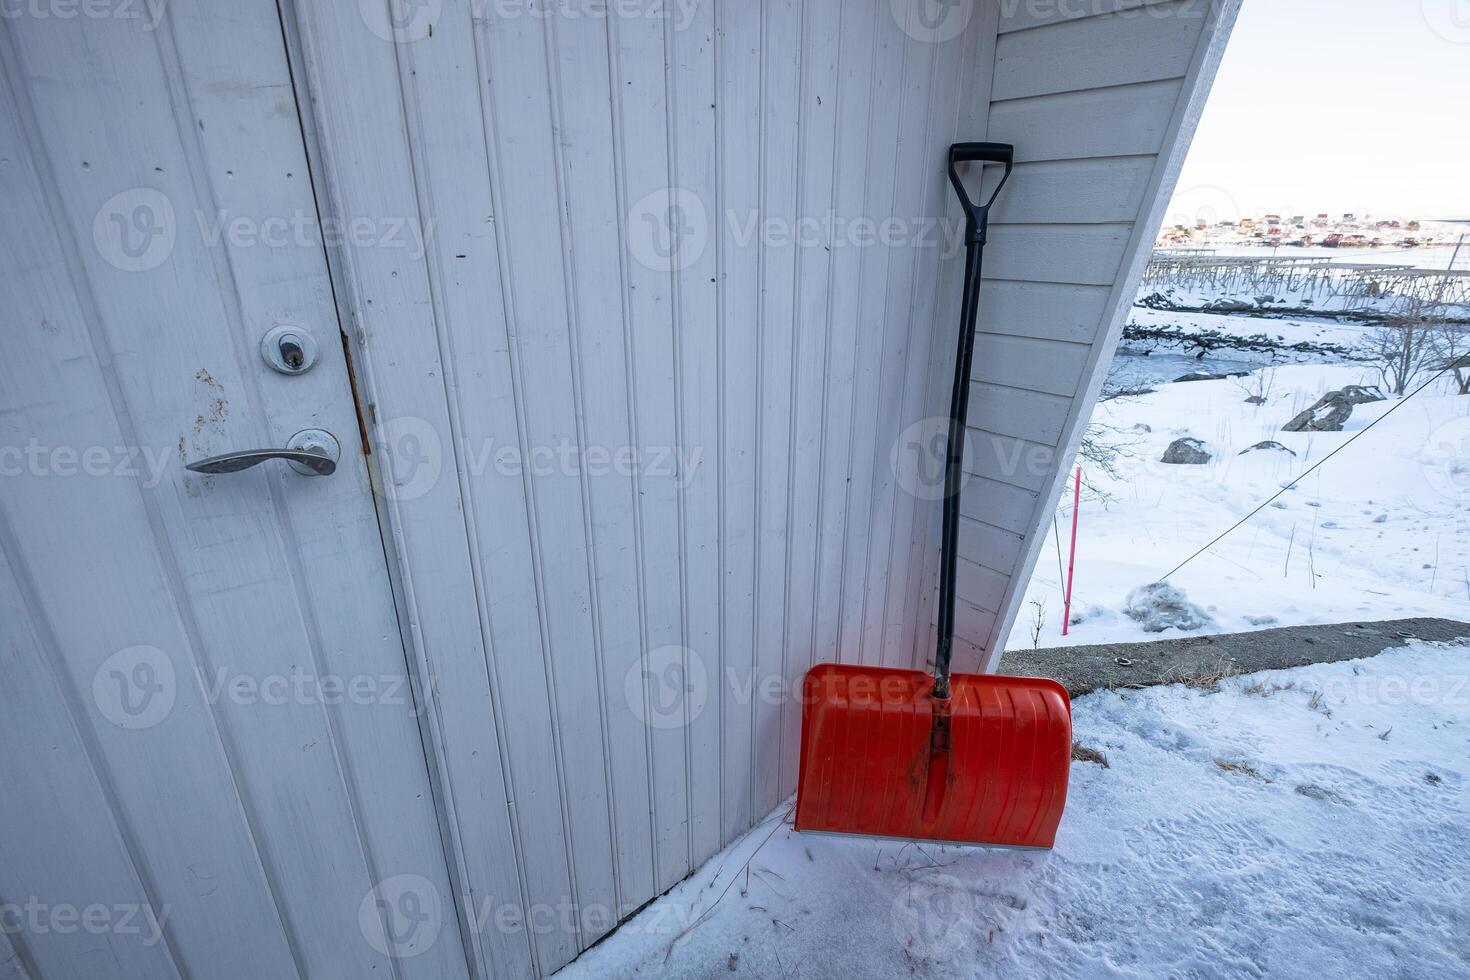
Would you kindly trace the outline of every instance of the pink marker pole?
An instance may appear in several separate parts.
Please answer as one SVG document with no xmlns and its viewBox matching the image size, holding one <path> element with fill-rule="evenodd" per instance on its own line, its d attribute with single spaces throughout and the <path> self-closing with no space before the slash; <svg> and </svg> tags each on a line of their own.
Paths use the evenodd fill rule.
<svg viewBox="0 0 1470 980">
<path fill-rule="evenodd" d="M 1080 492 L 1082 471 L 1080 465 L 1076 471 L 1074 495 L 1074 505 L 1065 599 L 1064 606 L 1064 619 L 1062 627 L 1062 635 L 1067 636 L 1069 632 L 1072 597 L 1072 592 L 1080 503 Z"/>
</svg>

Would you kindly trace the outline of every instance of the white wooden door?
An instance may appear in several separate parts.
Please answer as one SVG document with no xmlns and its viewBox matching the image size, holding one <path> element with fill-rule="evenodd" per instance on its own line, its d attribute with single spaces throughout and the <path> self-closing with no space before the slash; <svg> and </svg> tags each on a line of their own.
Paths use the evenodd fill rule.
<svg viewBox="0 0 1470 980">
<path fill-rule="evenodd" d="M 393 215 L 359 215 L 354 226 L 320 227 L 277 5 L 269 0 L 212 0 L 198 3 L 26 4 L 0 18 L 0 681 L 0 977 L 456 977 L 468 972 L 364 455 L 323 246 L 339 233 L 394 248 L 404 231 Z M 341 442 L 336 474 L 304 477 L 280 462 L 209 478 L 186 471 L 183 463 L 234 450 L 281 446 L 305 428 L 329 429 Z M 317 340 L 317 363 L 298 377 L 272 371 L 259 354 L 262 334 L 288 323 Z"/>
</svg>

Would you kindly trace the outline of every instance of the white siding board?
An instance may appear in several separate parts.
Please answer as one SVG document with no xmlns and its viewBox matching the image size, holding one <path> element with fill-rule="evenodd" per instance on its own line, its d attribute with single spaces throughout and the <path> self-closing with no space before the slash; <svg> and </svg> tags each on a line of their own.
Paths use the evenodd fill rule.
<svg viewBox="0 0 1470 980">
<path fill-rule="evenodd" d="M 889 344 L 885 351 L 875 405 L 872 516 L 868 557 L 868 589 L 863 600 L 864 624 L 862 645 L 864 662 L 893 666 L 895 653 L 888 641 L 890 583 L 894 574 L 894 528 L 909 499 L 898 485 L 889 461 L 893 444 L 906 423 L 906 396 L 910 371 L 927 365 L 928 346 L 924 343 L 921 355 L 913 352 L 922 334 L 899 327 L 912 317 L 918 261 L 926 250 L 907 244 L 884 250 L 886 263 L 882 276 L 886 283 L 884 303 L 880 310 Z M 937 155 L 927 136 L 932 105 L 938 87 L 935 82 L 940 46 L 905 36 L 896 146 L 915 148 L 896 155 L 891 213 L 896 216 L 925 216 L 928 190 L 936 185 Z M 952 43 L 943 48 L 957 50 Z"/>
<path fill-rule="evenodd" d="M 999 0 L 1000 12 L 999 31 L 1004 34 L 1046 25 L 1121 11 L 1132 11 L 1134 16 L 1146 15 L 1138 9 L 1148 5 L 1170 2 L 1170 0 Z M 1197 5 L 1204 6 L 1203 0 L 1193 0 Z"/>
<path fill-rule="evenodd" d="M 962 558 L 958 563 L 957 574 L 957 594 L 979 609 L 994 612 L 999 608 L 1006 592 L 1009 577 L 1003 573 Z"/>
<path fill-rule="evenodd" d="M 978 383 L 973 384 L 967 425 L 973 430 L 993 432 L 1047 445 L 1055 445 L 1065 423 L 1071 406 L 1070 398 L 1020 388 Z"/>
<path fill-rule="evenodd" d="M 478 72 L 479 53 L 468 29 L 444 29 L 403 51 L 408 72 L 403 81 L 404 128 L 416 165 L 427 178 L 416 186 L 421 213 L 435 216 L 439 228 L 427 258 L 427 289 L 433 298 L 439 369 L 450 384 L 452 420 L 440 439 L 447 452 L 463 451 L 470 461 L 458 469 L 462 478 L 470 556 L 491 599 L 483 613 L 491 682 L 503 705 L 509 790 L 516 802 L 515 814 L 528 830 L 520 839 L 531 903 L 558 900 L 573 891 L 559 782 L 560 758 L 554 728 L 543 721 L 553 715 L 553 683 L 544 662 L 543 604 L 535 569 L 534 506 L 522 476 L 491 466 L 492 454 L 508 445 L 527 457 L 531 439 L 514 428 L 494 425 L 477 411 L 477 405 L 510 408 L 524 384 L 507 336 L 505 309 L 515 303 L 514 288 L 491 222 L 501 216 L 491 180 L 459 180 L 451 207 L 442 206 L 434 177 L 466 174 L 466 161 L 476 161 L 486 174 L 484 130 L 436 111 L 460 85 L 489 83 Z M 536 937 L 536 954 L 548 963 L 576 947 L 563 937 Z M 378 417 L 390 425 L 399 412 L 388 409 Z M 485 391 L 486 399 L 464 397 L 468 390 Z M 457 662 L 445 665 L 463 678 Z M 478 745 L 486 733 L 476 732 L 472 745 Z"/>
<path fill-rule="evenodd" d="M 980 672 L 984 658 L 983 639 L 978 645 L 965 637 L 988 637 L 993 633 L 995 625 L 995 614 L 980 611 L 961 603 L 957 607 L 956 620 L 957 628 L 952 657 L 952 664 L 956 672 Z"/>
<path fill-rule="evenodd" d="M 1153 170 L 1153 156 L 1128 157 L 1024 163 L 1017 165 L 1001 196 L 991 213 L 992 224 L 1095 223 L 1131 222 L 1136 216 Z"/>
<path fill-rule="evenodd" d="M 961 514 L 969 519 L 986 523 L 1016 534 L 1026 535 L 1030 532 L 1038 495 L 1028 490 L 982 477 L 971 477 L 966 483 L 961 496 Z"/>
<path fill-rule="evenodd" d="M 708 244 L 688 267 L 678 273 L 676 318 L 679 334 L 680 443 L 684 460 L 694 459 L 687 471 L 681 468 L 684 537 L 683 566 L 684 643 L 717 679 L 722 675 L 719 463 L 721 443 L 718 391 L 719 380 L 718 271 L 717 249 Z M 686 29 L 668 32 L 670 107 L 673 121 L 671 184 L 691 190 L 718 214 L 717 64 L 714 4 L 698 4 Z M 690 722 L 688 741 L 691 865 L 699 864 L 724 847 L 723 744 L 723 698 L 717 693 L 729 685 L 716 681 L 715 695 Z M 587 169 L 596 168 L 596 154 L 588 154 Z M 614 776 L 614 791 L 622 777 L 621 771 Z"/>
<path fill-rule="evenodd" d="M 789 483 L 793 466 L 792 425 L 797 367 L 798 325 L 794 321 L 800 248 L 778 240 L 762 243 L 757 328 L 760 354 L 756 384 L 758 471 L 756 490 L 756 672 L 759 679 L 781 680 L 787 663 L 787 591 L 789 575 Z M 805 31 L 800 0 L 771 0 L 761 5 L 762 82 L 760 96 L 761 131 L 757 160 L 762 179 L 760 217 L 793 228 L 800 213 L 801 123 L 807 111 L 792 95 L 799 92 L 803 62 L 815 53 L 804 51 Z M 782 705 L 769 697 L 753 697 L 755 735 L 752 759 L 752 806 L 755 813 L 766 813 L 779 802 Z"/>
<path fill-rule="evenodd" d="M 716 105 L 718 188 L 714 240 L 719 266 L 719 327 L 721 350 L 718 411 L 722 421 L 721 484 L 722 662 L 727 682 L 718 687 L 724 705 L 723 740 L 729 754 L 723 765 L 726 839 L 751 827 L 765 815 L 753 809 L 751 750 L 755 720 L 752 699 L 741 692 L 757 685 L 755 611 L 757 586 L 755 505 L 758 479 L 757 404 L 753 383 L 758 374 L 758 310 L 760 291 L 760 251 L 741 238 L 741 227 L 762 208 L 761 169 L 750 157 L 752 148 L 760 146 L 762 77 L 760 8 L 756 5 L 723 3 L 716 6 L 716 60 L 720 67 Z M 736 215 L 742 226 L 734 226 L 721 215 Z"/>
<path fill-rule="evenodd" d="M 797 248 L 797 279 L 793 321 L 796 343 L 792 415 L 791 470 L 788 483 L 787 589 L 786 594 L 783 688 L 798 692 L 807 669 L 831 656 L 815 647 L 817 569 L 820 557 L 819 512 L 822 494 L 823 438 L 826 421 L 826 380 L 832 324 L 830 315 L 832 253 L 828 247 Z M 798 213 L 806 214 L 831 204 L 836 168 L 839 64 L 845 8 L 834 0 L 808 0 L 802 6 L 804 47 L 797 101 L 803 115 L 799 122 Z M 799 761 L 801 706 L 798 699 L 787 699 L 781 705 L 778 792 L 782 797 L 794 791 Z"/>
<path fill-rule="evenodd" d="M 658 18 L 610 18 L 606 22 L 615 62 L 611 87 L 617 104 L 617 138 L 623 199 L 630 204 L 667 191 L 671 177 L 668 135 L 670 120 L 665 71 L 664 22 Z M 679 447 L 678 402 L 678 327 L 674 300 L 675 276 L 636 260 L 625 265 L 628 325 L 624 356 L 630 379 L 632 445 L 646 447 Z M 649 467 L 634 477 L 638 495 L 645 655 L 673 656 L 659 651 L 677 650 L 678 665 L 687 677 L 689 654 L 683 650 L 681 503 L 677 477 Z M 687 781 L 686 727 L 650 726 L 655 846 L 655 886 L 663 891 L 690 871 Z M 643 673 L 647 698 L 662 698 L 664 680 L 654 670 Z M 504 120 L 502 140 L 519 145 L 524 127 L 514 120 Z M 516 248 L 538 237 L 531 225 L 513 231 Z M 522 408 L 528 416 L 542 412 L 544 395 L 539 393 Z M 521 98 L 517 76 L 506 75 L 510 98 Z M 554 659 L 571 652 L 554 645 Z M 547 204 L 555 210 L 558 202 L 554 193 Z"/>
<path fill-rule="evenodd" d="M 962 517 L 960 528 L 960 549 L 971 561 L 989 568 L 1007 569 L 1012 567 L 1023 551 L 1024 538 L 1020 535 L 987 523 Z"/>
<path fill-rule="evenodd" d="M 872 563 L 874 529 L 882 517 L 873 506 L 880 468 L 886 469 L 888 447 L 879 445 L 879 408 L 885 369 L 903 342 L 887 330 L 889 248 L 876 245 L 863 248 L 857 277 L 846 285 L 858 294 L 859 344 L 860 357 L 854 382 L 857 393 L 852 419 L 852 450 L 844 580 L 842 640 L 849 662 L 877 664 L 880 653 L 877 638 L 881 628 L 868 601 L 875 588 L 869 576 L 886 571 Z M 868 142 L 862 151 L 866 159 L 866 176 L 861 215 L 894 215 L 900 146 L 898 135 L 909 40 L 881 2 L 873 3 L 873 61 L 868 80 L 870 85 Z"/>
<path fill-rule="evenodd" d="M 1056 447 L 970 428 L 970 449 L 964 462 L 965 472 L 1036 492 L 1044 489 L 1055 470 L 1059 456 Z"/>
<path fill-rule="evenodd" d="M 1000 100 L 1182 77 L 1188 69 L 1195 45 L 1205 25 L 1209 7 L 1195 0 L 1181 0 L 1141 10 L 1057 23 L 1046 27 L 1002 36 L 997 46 L 994 98 Z"/>
<path fill-rule="evenodd" d="M 991 334 L 1018 337 L 1030 337 L 1090 345 L 1099 334 L 1101 318 L 1111 290 L 1106 286 L 997 280 L 986 280 L 982 289 L 976 330 L 983 335 Z"/>
<path fill-rule="evenodd" d="M 984 272 L 985 278 L 1091 285 L 1111 285 L 1116 277 L 1124 248 L 1130 236 L 1131 226 L 1122 224 L 1079 225 L 1061 224 L 1039 225 L 1000 225 L 990 230 Z"/>
<path fill-rule="evenodd" d="M 564 226 L 561 244 L 572 314 L 575 394 L 577 398 L 578 446 L 610 448 L 634 444 L 629 406 L 630 372 L 623 349 L 630 323 L 621 261 L 625 208 L 618 143 L 620 113 L 610 112 L 611 66 L 606 28 L 596 20 L 549 18 L 548 46 L 554 61 Z M 614 868 L 620 910 L 654 889 L 653 818 L 648 760 L 652 734 L 626 696 L 627 676 L 638 673 L 643 652 L 641 545 L 638 485 L 632 473 L 611 471 L 588 475 L 584 469 L 582 479 L 593 582 L 592 602 L 606 744 Z M 699 319 L 691 314 L 686 319 L 697 332 Z"/>
<path fill-rule="evenodd" d="M 983 332 L 976 337 L 972 368 L 974 381 L 985 383 L 1001 384 L 1070 397 L 1076 390 L 1090 352 L 1088 345 L 1026 337 L 1015 337 Z"/>
<path fill-rule="evenodd" d="M 852 481 L 852 450 L 860 434 L 857 423 L 867 392 L 857 383 L 858 373 L 870 360 L 875 334 L 862 315 L 858 284 L 866 249 L 838 248 L 832 254 L 829 316 L 831 333 L 825 376 L 827 391 L 818 548 L 819 552 L 814 651 L 823 661 L 849 662 L 856 659 L 853 631 L 843 632 Z M 868 182 L 872 100 L 874 93 L 871 79 L 878 38 L 871 24 L 873 0 L 843 4 L 835 153 L 831 169 L 833 213 L 849 215 L 862 213 Z"/>
<path fill-rule="evenodd" d="M 1015 144 L 1017 162 L 1026 162 L 1159 153 L 1182 83 L 1176 79 L 1110 88 L 1049 95 L 992 103 L 989 125 L 991 139 Z"/>
</svg>

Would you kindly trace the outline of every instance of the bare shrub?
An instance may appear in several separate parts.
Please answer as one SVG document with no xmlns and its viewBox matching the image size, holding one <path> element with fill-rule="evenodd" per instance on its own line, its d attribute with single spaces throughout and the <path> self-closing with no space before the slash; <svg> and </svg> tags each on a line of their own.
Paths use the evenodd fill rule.
<svg viewBox="0 0 1470 980">
<path fill-rule="evenodd" d="M 1033 612 L 1033 618 L 1029 628 L 1034 649 L 1039 649 L 1039 638 L 1044 628 L 1046 605 L 1043 600 L 1032 600 Z"/>
<path fill-rule="evenodd" d="M 1232 378 L 1231 383 L 1245 395 L 1247 402 L 1258 407 L 1267 403 L 1275 386 L 1277 369 L 1273 367 L 1267 367 L 1240 377 Z"/>
<path fill-rule="evenodd" d="M 1395 395 L 1402 396 L 1419 375 L 1430 365 L 1435 353 L 1433 341 L 1437 331 L 1432 320 L 1419 316 L 1408 315 L 1389 319 L 1384 325 L 1369 331 L 1362 346 L 1364 356 L 1375 367 L 1385 387 Z"/>
<path fill-rule="evenodd" d="M 1470 394 L 1470 325 L 1459 323 L 1442 323 L 1432 333 L 1430 342 L 1436 362 L 1435 370 L 1449 369 L 1454 375 L 1461 396 Z"/>
</svg>

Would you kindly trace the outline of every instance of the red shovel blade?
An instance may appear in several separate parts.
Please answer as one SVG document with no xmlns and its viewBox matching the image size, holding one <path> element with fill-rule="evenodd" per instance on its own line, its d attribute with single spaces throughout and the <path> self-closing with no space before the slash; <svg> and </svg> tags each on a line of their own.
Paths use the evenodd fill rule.
<svg viewBox="0 0 1470 980">
<path fill-rule="evenodd" d="M 1065 803 L 1072 742 L 1069 698 L 1063 686 L 1051 680 L 982 675 L 952 675 L 952 698 L 945 703 L 932 699 L 933 677 L 918 671 L 827 664 L 814 667 L 803 680 L 804 707 L 795 829 L 905 838 L 1051 848 Z"/>
</svg>

